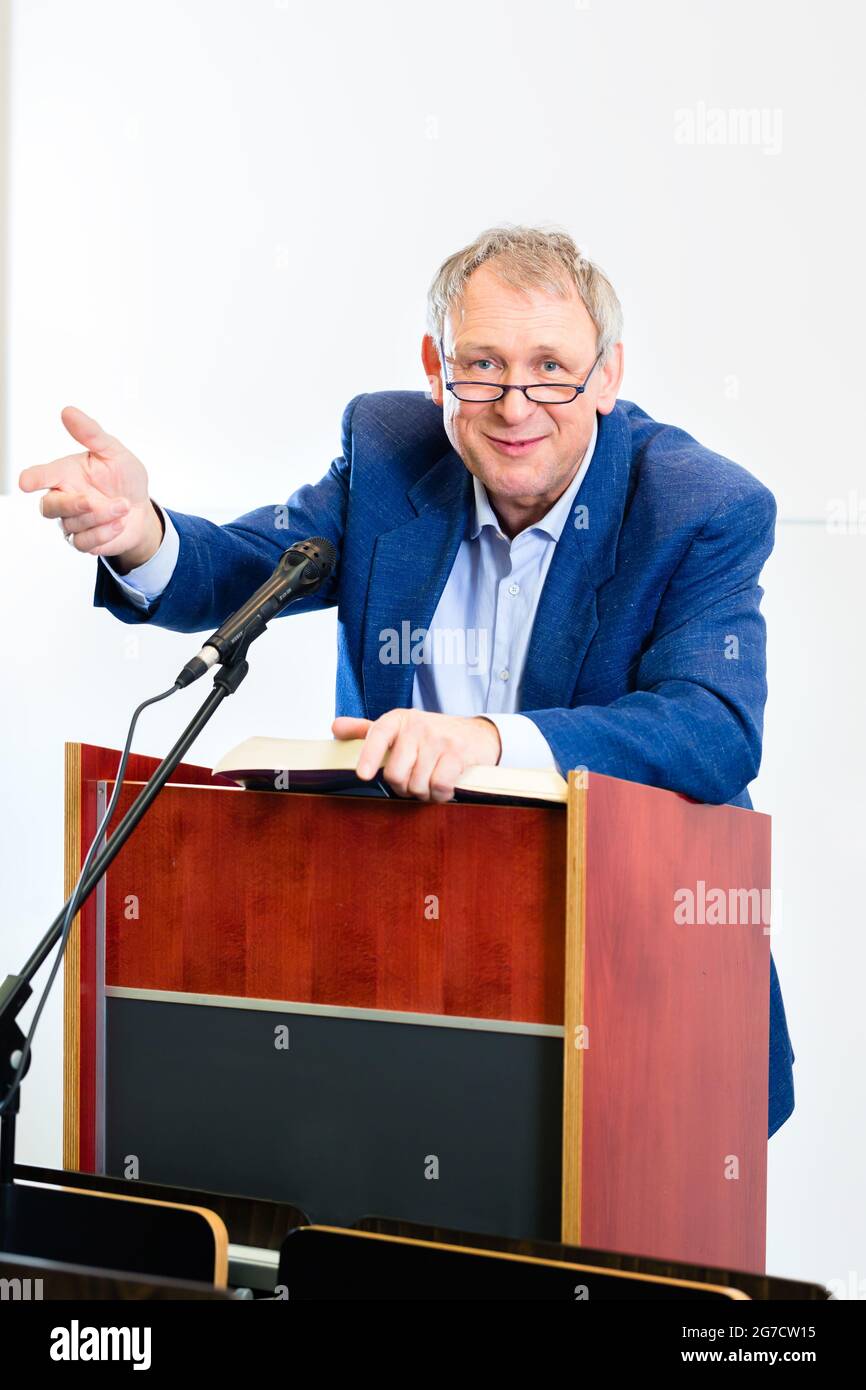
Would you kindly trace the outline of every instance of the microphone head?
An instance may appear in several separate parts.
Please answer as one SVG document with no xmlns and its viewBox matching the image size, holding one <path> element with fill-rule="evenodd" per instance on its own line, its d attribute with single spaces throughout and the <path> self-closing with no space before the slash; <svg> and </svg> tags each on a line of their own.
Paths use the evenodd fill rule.
<svg viewBox="0 0 866 1390">
<path fill-rule="evenodd" d="M 284 559 L 290 555 L 297 557 L 298 553 L 303 555 L 308 559 L 309 565 L 306 574 L 309 579 L 321 579 L 327 576 L 334 568 L 337 560 L 337 550 L 330 540 L 323 537 L 313 537 L 293 545 L 285 554 Z"/>
<path fill-rule="evenodd" d="M 337 550 L 331 541 L 323 537 L 315 537 L 306 542 L 307 546 L 314 547 L 317 552 L 317 560 L 326 573 L 333 569 L 337 560 Z"/>
</svg>

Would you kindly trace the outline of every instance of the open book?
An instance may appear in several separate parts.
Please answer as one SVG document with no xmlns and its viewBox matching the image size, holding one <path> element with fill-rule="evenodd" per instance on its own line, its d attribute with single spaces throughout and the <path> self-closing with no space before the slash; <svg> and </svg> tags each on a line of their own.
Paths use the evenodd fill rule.
<svg viewBox="0 0 866 1390">
<path fill-rule="evenodd" d="M 295 740 L 255 737 L 243 742 L 222 757 L 212 770 L 214 775 L 250 789 L 387 797 L 396 795 L 381 776 L 367 781 L 356 776 L 355 771 L 364 741 L 360 739 L 346 740 Z M 494 766 L 476 766 L 466 770 L 456 784 L 455 799 L 462 801 L 504 801 L 511 804 L 566 803 L 568 783 L 554 768 L 523 769 Z"/>
</svg>

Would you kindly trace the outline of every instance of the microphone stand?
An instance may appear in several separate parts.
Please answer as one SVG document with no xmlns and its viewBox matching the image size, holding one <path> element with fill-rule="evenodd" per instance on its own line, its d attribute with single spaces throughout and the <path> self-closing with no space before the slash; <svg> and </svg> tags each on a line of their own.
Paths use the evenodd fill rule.
<svg viewBox="0 0 866 1390">
<path fill-rule="evenodd" d="M 67 901 L 19 975 L 9 975 L 0 987 L 0 1104 L 10 1092 L 26 1039 L 16 1019 L 32 992 L 30 982 L 62 934 L 63 924 L 72 898 L 76 897 L 75 912 L 86 902 L 107 869 L 131 835 L 183 757 L 225 698 L 236 691 L 248 673 L 246 654 L 251 641 L 264 630 L 264 625 L 252 625 L 253 629 L 214 677 L 213 688 L 173 747 L 152 774 L 95 859 L 86 879 Z M 8 1108 L 0 1114 L 0 1247 L 2 1251 L 9 1210 L 6 1200 L 14 1183 L 15 1128 L 21 1089 L 20 1084 Z M 31 1058 L 29 1054 L 20 1082 L 28 1072 Z"/>
</svg>

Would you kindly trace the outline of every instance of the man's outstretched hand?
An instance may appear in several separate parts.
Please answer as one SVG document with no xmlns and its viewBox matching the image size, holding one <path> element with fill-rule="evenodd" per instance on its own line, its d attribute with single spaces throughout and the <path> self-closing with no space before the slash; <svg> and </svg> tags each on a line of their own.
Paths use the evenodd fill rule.
<svg viewBox="0 0 866 1390">
<path fill-rule="evenodd" d="M 48 489 L 41 501 L 41 511 L 45 518 L 59 520 L 65 534 L 72 537 L 71 545 L 86 554 L 112 556 L 119 571 L 125 573 L 150 559 L 160 546 L 163 532 L 162 521 L 148 494 L 148 476 L 143 464 L 117 439 L 105 433 L 96 421 L 75 407 L 65 407 L 60 416 L 70 436 L 85 448 L 80 452 L 23 470 L 18 485 L 26 492 Z"/>
<path fill-rule="evenodd" d="M 342 715 L 333 721 L 332 732 L 338 740 L 361 738 L 365 740 L 357 768 L 357 775 L 366 781 L 377 775 L 387 752 L 389 757 L 382 776 L 397 794 L 435 802 L 446 802 L 452 799 L 456 782 L 466 769 L 475 765 L 497 765 L 501 754 L 501 742 L 497 726 L 484 717 L 461 717 L 410 709 L 393 709 L 374 721 Z"/>
</svg>

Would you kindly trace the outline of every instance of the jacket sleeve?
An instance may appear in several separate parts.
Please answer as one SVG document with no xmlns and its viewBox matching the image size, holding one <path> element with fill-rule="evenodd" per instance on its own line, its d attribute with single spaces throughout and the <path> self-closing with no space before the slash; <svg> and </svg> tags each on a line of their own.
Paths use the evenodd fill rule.
<svg viewBox="0 0 866 1390">
<path fill-rule="evenodd" d="M 342 454 L 332 462 L 328 471 L 318 483 L 302 485 L 284 504 L 260 507 L 221 527 L 200 517 L 168 510 L 180 539 L 177 562 L 168 585 L 146 610 L 136 606 L 112 577 L 107 565 L 98 564 L 94 602 L 128 624 L 146 622 L 180 632 L 197 632 L 215 628 L 238 607 L 269 577 L 283 552 L 295 542 L 317 535 L 329 539 L 340 553 L 345 523 L 351 466 L 351 420 L 358 396 L 346 406 L 342 420 Z M 306 612 L 335 605 L 339 586 L 339 559 L 332 575 L 315 594 L 291 604 L 286 613 Z"/>
<path fill-rule="evenodd" d="M 577 767 L 680 792 L 702 802 L 723 803 L 738 795 L 757 774 L 760 764 L 766 685 L 765 623 L 760 611 L 760 572 L 773 546 L 776 505 L 771 492 L 761 485 L 722 503 L 698 533 L 671 578 L 662 597 L 652 635 L 638 662 L 634 690 L 607 705 L 525 711 L 549 742 L 561 772 Z"/>
</svg>

